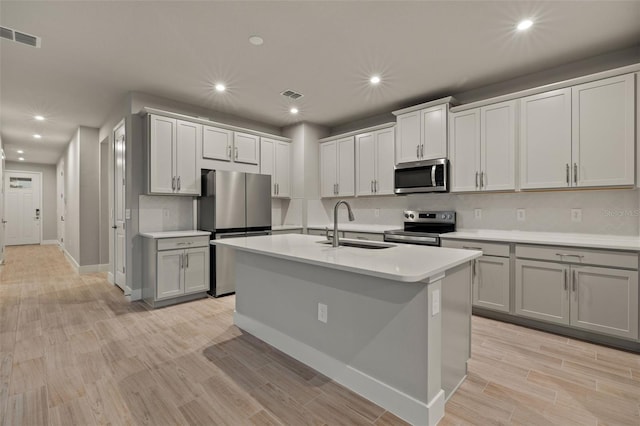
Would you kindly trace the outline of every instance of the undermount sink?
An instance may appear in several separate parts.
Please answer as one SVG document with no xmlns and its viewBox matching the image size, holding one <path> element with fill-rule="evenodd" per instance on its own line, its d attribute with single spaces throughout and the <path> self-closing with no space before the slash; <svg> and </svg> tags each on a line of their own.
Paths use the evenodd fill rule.
<svg viewBox="0 0 640 426">
<path fill-rule="evenodd" d="M 339 239 L 339 246 L 352 247 L 356 248 L 369 249 L 384 249 L 388 248 L 395 247 L 395 245 L 386 243 L 371 241 L 363 240 L 359 240 Z M 333 241 L 329 240 L 319 241 L 317 242 L 321 244 L 331 245 Z"/>
</svg>

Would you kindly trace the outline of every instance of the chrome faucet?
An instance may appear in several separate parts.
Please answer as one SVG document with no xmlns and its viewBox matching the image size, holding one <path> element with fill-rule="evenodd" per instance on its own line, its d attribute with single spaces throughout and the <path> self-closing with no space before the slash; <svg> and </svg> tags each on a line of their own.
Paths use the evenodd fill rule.
<svg viewBox="0 0 640 426">
<path fill-rule="evenodd" d="M 349 221 L 354 221 L 355 217 L 350 206 L 347 201 L 343 200 L 339 200 L 334 207 L 334 231 L 332 243 L 332 247 L 339 247 L 338 226 L 338 210 L 340 205 L 343 204 L 347 207 L 348 211 L 348 215 Z"/>
</svg>

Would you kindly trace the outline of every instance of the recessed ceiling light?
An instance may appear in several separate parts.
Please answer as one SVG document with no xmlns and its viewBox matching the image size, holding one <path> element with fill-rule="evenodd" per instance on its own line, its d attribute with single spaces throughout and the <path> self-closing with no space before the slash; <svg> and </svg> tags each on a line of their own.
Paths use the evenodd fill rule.
<svg viewBox="0 0 640 426">
<path fill-rule="evenodd" d="M 263 44 L 264 43 L 264 39 L 261 36 L 257 35 L 253 35 L 249 37 L 249 41 L 252 45 L 259 46 Z"/>
<path fill-rule="evenodd" d="M 226 90 L 226 86 L 225 85 L 221 83 L 217 83 L 215 86 L 215 90 L 219 92 L 224 92 Z"/>
<path fill-rule="evenodd" d="M 19 157 L 18 160 L 20 161 L 24 161 L 26 160 L 22 157 Z"/>
<path fill-rule="evenodd" d="M 370 83 L 374 85 L 380 84 L 381 80 L 380 76 L 376 75 L 375 75 L 370 78 Z"/>
<path fill-rule="evenodd" d="M 533 25 L 533 21 L 529 19 L 526 19 L 521 21 L 517 24 L 517 28 L 519 31 L 523 31 L 528 29 Z"/>
<path fill-rule="evenodd" d="M 34 118 L 35 120 L 39 121 L 43 121 L 45 120 L 44 116 L 39 115 L 35 115 Z"/>
<path fill-rule="evenodd" d="M 17 150 L 18 155 L 19 154 L 23 154 L 25 152 L 22 150 Z"/>
<path fill-rule="evenodd" d="M 294 114 L 298 114 L 299 110 L 297 109 L 299 108 L 293 107 L 290 109 L 290 113 L 296 115 Z"/>
<path fill-rule="evenodd" d="M 35 134 L 32 136 L 36 139 L 40 139 L 43 137 L 39 134 Z"/>
</svg>

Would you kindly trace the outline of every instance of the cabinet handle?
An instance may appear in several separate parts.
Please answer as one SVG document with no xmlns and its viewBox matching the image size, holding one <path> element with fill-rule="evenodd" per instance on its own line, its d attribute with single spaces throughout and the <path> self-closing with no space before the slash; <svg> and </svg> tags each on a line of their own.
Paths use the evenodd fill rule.
<svg viewBox="0 0 640 426">
<path fill-rule="evenodd" d="M 476 171 L 475 176 L 475 187 L 478 188 L 479 186 L 479 172 Z"/>
<path fill-rule="evenodd" d="M 378 187 L 377 180 L 378 179 L 374 180 L 374 192 L 377 193 L 378 191 Z"/>
<path fill-rule="evenodd" d="M 568 289 L 568 269 L 565 269 L 564 274 L 564 290 L 567 291 Z"/>
<path fill-rule="evenodd" d="M 577 185 L 578 183 L 578 168 L 577 163 L 574 163 L 574 184 Z"/>
<path fill-rule="evenodd" d="M 175 190 L 176 188 L 176 178 L 174 175 L 172 178 L 172 190 Z"/>
<path fill-rule="evenodd" d="M 423 158 L 424 156 L 424 144 L 421 145 L 420 157 Z"/>
<path fill-rule="evenodd" d="M 276 195 L 276 185 L 274 182 L 273 187 L 273 194 Z"/>
<path fill-rule="evenodd" d="M 570 185 L 570 167 L 568 163 L 566 165 L 566 181 L 567 185 Z"/>
<path fill-rule="evenodd" d="M 276 194 L 279 195 L 279 183 L 276 183 Z"/>
<path fill-rule="evenodd" d="M 336 194 L 339 195 L 339 183 L 336 183 Z"/>
<path fill-rule="evenodd" d="M 464 249 L 473 250 L 483 251 L 482 250 L 482 248 L 480 247 L 466 246 L 461 247 Z"/>
<path fill-rule="evenodd" d="M 418 158 L 420 157 L 419 152 L 420 154 L 420 145 L 418 145 L 420 144 L 416 145 L 416 157 Z"/>
<path fill-rule="evenodd" d="M 189 266 L 189 254 L 187 254 L 189 253 L 185 254 L 186 264 L 185 268 L 188 268 Z"/>
<path fill-rule="evenodd" d="M 374 191 L 373 184 L 373 180 L 371 180 L 370 183 L 370 190 L 372 194 Z"/>
<path fill-rule="evenodd" d="M 484 171 L 480 172 L 480 188 L 482 189 L 484 186 Z"/>
<path fill-rule="evenodd" d="M 235 159 L 238 159 L 238 147 L 235 147 Z"/>
<path fill-rule="evenodd" d="M 230 160 L 231 157 L 231 145 L 228 145 L 227 150 L 227 155 Z"/>
<path fill-rule="evenodd" d="M 563 253 L 556 253 L 556 256 L 565 257 L 576 257 L 580 259 L 581 261 L 584 256 L 584 255 L 575 254 Z"/>
<path fill-rule="evenodd" d="M 476 277 L 477 277 L 477 259 L 474 259 L 473 262 L 473 276 Z"/>
<path fill-rule="evenodd" d="M 179 268 L 182 269 L 183 269 L 183 264 L 184 254 L 181 254 L 179 260 Z"/>
<path fill-rule="evenodd" d="M 576 292 L 577 284 L 576 285 L 577 277 L 577 271 L 573 269 L 572 289 L 574 293 Z"/>
<path fill-rule="evenodd" d="M 177 190 L 180 191 L 181 187 L 181 176 L 178 176 L 177 179 Z"/>
</svg>

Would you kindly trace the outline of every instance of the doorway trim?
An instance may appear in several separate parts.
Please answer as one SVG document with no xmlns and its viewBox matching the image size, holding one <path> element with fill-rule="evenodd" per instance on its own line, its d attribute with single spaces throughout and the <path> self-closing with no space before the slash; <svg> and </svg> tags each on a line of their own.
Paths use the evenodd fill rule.
<svg viewBox="0 0 640 426">
<path fill-rule="evenodd" d="M 39 179 L 40 190 L 39 203 L 41 213 L 40 220 L 40 226 L 39 245 L 43 245 L 43 230 L 44 226 L 43 199 L 43 176 L 42 172 L 19 170 L 13 169 L 9 169 L 2 172 L 4 173 L 3 178 L 4 176 L 3 186 L 7 181 L 7 174 L 12 173 L 24 173 L 38 175 Z M 6 200 L 5 198 L 4 209 L 7 209 Z M 4 242 L 6 246 L 6 231 L 5 234 L 5 240 Z M 6 217 L 5 212 L 2 212 L 2 215 Z"/>
</svg>

